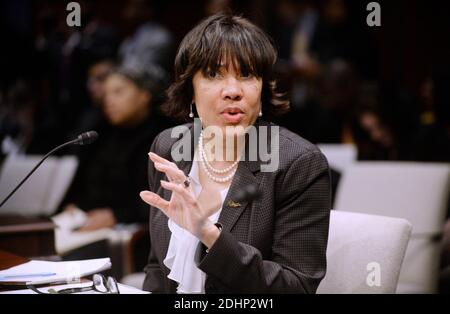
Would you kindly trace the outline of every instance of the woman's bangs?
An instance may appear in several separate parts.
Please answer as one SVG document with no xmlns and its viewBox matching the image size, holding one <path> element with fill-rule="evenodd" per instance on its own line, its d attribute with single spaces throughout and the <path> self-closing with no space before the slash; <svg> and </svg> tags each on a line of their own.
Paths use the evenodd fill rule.
<svg viewBox="0 0 450 314">
<path fill-rule="evenodd" d="M 248 43 L 242 40 L 241 36 L 229 36 L 224 36 L 217 41 L 209 42 L 208 47 L 204 48 L 205 53 L 202 64 L 199 66 L 204 74 L 218 73 L 222 67 L 228 69 L 232 68 L 242 76 L 247 76 L 252 75 L 258 77 L 263 77 L 263 63 L 250 53 L 252 50 Z"/>
</svg>

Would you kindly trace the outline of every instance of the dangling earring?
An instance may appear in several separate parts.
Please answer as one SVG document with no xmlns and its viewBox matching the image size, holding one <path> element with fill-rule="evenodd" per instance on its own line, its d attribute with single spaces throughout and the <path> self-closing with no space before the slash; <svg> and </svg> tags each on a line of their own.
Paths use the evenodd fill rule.
<svg viewBox="0 0 450 314">
<path fill-rule="evenodd" d="M 263 113 L 262 115 L 262 110 L 260 108 L 259 117 L 262 117 Z"/>
<path fill-rule="evenodd" d="M 189 117 L 192 118 L 194 117 L 193 110 L 192 108 L 193 102 L 190 104 L 190 110 Z"/>
</svg>

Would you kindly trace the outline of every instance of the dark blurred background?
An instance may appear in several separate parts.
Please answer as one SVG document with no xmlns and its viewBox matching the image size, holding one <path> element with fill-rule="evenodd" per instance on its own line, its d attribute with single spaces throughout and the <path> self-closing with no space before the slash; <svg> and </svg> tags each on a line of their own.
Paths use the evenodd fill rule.
<svg viewBox="0 0 450 314">
<path fill-rule="evenodd" d="M 381 7 L 381 27 L 369 27 L 366 23 L 368 1 L 324 0 L 317 1 L 301 0 L 191 1 L 173 0 L 163 1 L 80 1 L 82 19 L 80 27 L 69 27 L 66 23 L 68 1 L 15 0 L 1 2 L 0 113 L 0 135 L 3 156 L 15 149 L 29 153 L 43 153 L 72 135 L 82 124 L 83 113 L 93 102 L 88 90 L 88 70 L 97 61 L 107 59 L 117 61 L 124 57 L 125 40 L 135 37 L 141 26 L 149 21 L 167 30 L 171 35 L 172 48 L 164 52 L 158 51 L 158 63 L 170 74 L 176 48 L 183 36 L 202 18 L 227 7 L 257 23 L 270 34 L 279 50 L 280 61 L 277 65 L 281 88 L 292 100 L 292 113 L 277 121 L 315 143 L 355 143 L 358 148 L 358 158 L 362 160 L 394 160 L 449 161 L 449 79 L 449 62 L 450 50 L 447 36 L 450 29 L 446 12 L 439 1 L 378 1 Z"/>
</svg>

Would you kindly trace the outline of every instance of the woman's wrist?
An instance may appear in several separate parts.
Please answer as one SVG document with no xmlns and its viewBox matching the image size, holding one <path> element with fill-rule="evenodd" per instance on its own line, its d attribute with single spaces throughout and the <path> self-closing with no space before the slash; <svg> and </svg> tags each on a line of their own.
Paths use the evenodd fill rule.
<svg viewBox="0 0 450 314">
<path fill-rule="evenodd" d="M 210 222 L 208 222 L 203 229 L 202 233 L 201 231 L 200 241 L 209 249 L 211 248 L 219 237 L 220 236 L 221 228 L 218 226 Z"/>
</svg>

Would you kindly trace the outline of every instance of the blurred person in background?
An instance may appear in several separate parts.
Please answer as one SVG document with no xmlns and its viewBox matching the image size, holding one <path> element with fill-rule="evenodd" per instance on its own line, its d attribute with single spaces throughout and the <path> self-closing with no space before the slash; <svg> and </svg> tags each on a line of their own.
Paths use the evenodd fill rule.
<svg viewBox="0 0 450 314">
<path fill-rule="evenodd" d="M 86 82 L 82 88 L 88 93 L 84 104 L 78 104 L 81 107 L 78 121 L 75 126 L 80 132 L 87 131 L 91 128 L 93 128 L 102 120 L 101 107 L 104 101 L 104 83 L 106 78 L 116 62 L 119 41 L 116 28 L 108 24 L 102 22 L 96 18 L 92 18 L 83 30 L 82 35 L 78 49 L 77 65 L 83 67 L 83 78 L 82 83 Z"/>
<path fill-rule="evenodd" d="M 311 87 L 310 92 L 311 97 L 309 97 L 304 105 L 294 113 L 283 117 L 280 123 L 314 143 L 351 143 L 354 141 L 351 129 L 352 120 L 358 97 L 359 81 L 352 65 L 344 60 L 336 60 L 322 69 L 324 70 Z"/>
<path fill-rule="evenodd" d="M 103 111 L 110 125 L 109 130 L 100 136 L 89 155 L 82 160 L 71 187 L 64 202 L 64 210 L 69 210 L 73 208 L 80 208 L 88 212 L 89 220 L 79 231 L 88 231 L 103 228 L 113 227 L 116 223 L 147 222 L 148 209 L 139 200 L 138 194 L 146 185 L 146 169 L 147 153 L 154 138 L 160 131 L 170 125 L 167 120 L 159 116 L 158 111 L 159 96 L 163 89 L 166 78 L 164 73 L 160 73 L 158 67 L 152 69 L 148 65 L 145 69 L 141 67 L 134 68 L 122 66 L 114 70 L 107 76 L 104 87 L 104 100 Z"/>
<path fill-rule="evenodd" d="M 33 56 L 35 77 L 39 103 L 42 108 L 42 125 L 52 136 L 47 138 L 47 142 L 52 142 L 54 146 L 77 135 L 77 131 L 83 127 L 84 114 L 91 109 L 91 99 L 86 87 L 86 79 L 89 66 L 96 60 L 108 56 L 115 58 L 119 41 L 117 32 L 115 28 L 101 19 L 98 14 L 98 9 L 93 2 L 80 1 L 81 11 L 81 26 L 68 26 L 66 21 L 67 13 L 65 3 L 47 2 L 37 7 L 34 46 L 35 52 Z"/>
<path fill-rule="evenodd" d="M 277 38 L 280 47 L 279 52 L 279 59 L 277 62 L 276 71 L 286 78 L 291 91 L 291 96 L 292 110 L 301 109 L 305 104 L 308 91 L 308 84 L 318 76 L 321 70 L 319 63 L 312 53 L 311 47 L 312 41 L 317 29 L 319 17 L 319 11 L 313 1 L 304 0 L 300 1 L 290 0 L 283 0 L 277 3 L 276 11 L 281 26 Z"/>
<path fill-rule="evenodd" d="M 32 89 L 29 83 L 26 80 L 20 79 L 15 82 L 7 89 L 6 94 L 0 101 L 0 128 L 1 160 L 7 155 L 12 154 L 24 154 L 28 152 L 33 152 L 36 141 L 36 122 L 37 109 Z"/>
<path fill-rule="evenodd" d="M 306 0 L 300 1 L 285 0 L 278 2 L 277 9 L 278 18 L 282 25 L 279 31 L 278 38 L 280 45 L 280 55 L 281 61 L 277 63 L 278 73 L 284 77 L 283 83 L 290 89 L 290 97 L 292 105 L 292 113 L 277 122 L 315 143 L 353 143 L 352 129 L 355 122 L 355 112 L 360 87 L 368 79 L 374 76 L 373 69 L 376 59 L 371 51 L 370 38 L 361 27 L 355 27 L 355 18 L 349 1 L 341 0 L 327 0 L 316 2 Z"/>
<path fill-rule="evenodd" d="M 113 58 L 105 57 L 97 60 L 93 60 L 88 69 L 86 88 L 87 88 L 89 96 L 89 106 L 86 107 L 80 115 L 73 131 L 69 136 L 69 138 L 74 138 L 79 134 L 92 130 L 95 130 L 102 134 L 109 126 L 104 115 L 103 109 L 105 98 L 105 83 L 106 79 L 114 67 L 115 65 Z M 76 146 L 78 154 L 86 150 L 86 147 L 81 148 Z"/>
<path fill-rule="evenodd" d="M 37 100 L 37 92 L 31 80 L 23 78 L 19 78 L 9 86 L 6 89 L 5 97 L 0 99 L 0 129 L 1 159 L 10 154 L 44 154 L 51 150 L 55 146 L 52 140 L 54 134 L 50 128 L 46 125 L 45 115 L 46 111 L 40 105 Z"/>
<path fill-rule="evenodd" d="M 414 136 L 414 143 L 412 155 L 414 160 L 436 162 L 450 162 L 450 92 L 447 90 L 450 83 L 450 75 L 436 75 L 427 77 L 422 81 L 419 94 L 420 108 L 420 113 L 417 131 Z"/>
<path fill-rule="evenodd" d="M 361 108 L 356 115 L 357 117 L 356 129 L 354 132 L 354 138 L 358 153 L 357 160 L 397 160 L 398 154 L 394 135 L 391 129 L 384 121 L 383 117 L 376 109 L 370 108 Z"/>
<path fill-rule="evenodd" d="M 114 66 L 113 60 L 105 58 L 107 59 L 101 59 L 93 63 L 88 70 L 88 77 L 87 86 L 92 102 L 95 107 L 99 107 L 103 104 L 105 92 L 104 83 L 107 77 L 113 68 Z"/>
</svg>

